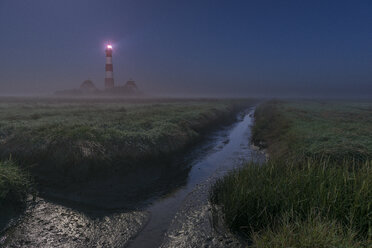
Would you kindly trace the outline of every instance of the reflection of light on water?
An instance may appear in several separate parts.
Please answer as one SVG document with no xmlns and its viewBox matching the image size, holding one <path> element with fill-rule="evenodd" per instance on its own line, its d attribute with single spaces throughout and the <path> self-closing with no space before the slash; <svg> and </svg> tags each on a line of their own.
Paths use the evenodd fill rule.
<svg viewBox="0 0 372 248">
<path fill-rule="evenodd" d="M 149 223 L 134 240 L 128 247 L 154 247 L 158 245 L 162 242 L 162 238 L 164 234 L 182 206 L 195 203 L 194 201 L 204 201 L 208 196 L 208 189 L 211 183 L 217 178 L 231 170 L 241 165 L 245 162 L 255 158 L 251 154 L 255 152 L 250 149 L 250 127 L 253 121 L 252 110 L 244 113 L 228 132 L 228 135 L 220 132 L 216 142 L 214 142 L 214 147 L 211 147 L 210 152 L 204 153 L 202 157 L 192 164 L 192 168 L 189 174 L 187 184 L 172 194 L 167 198 L 163 198 L 153 204 L 148 210 L 152 216 Z M 198 199 L 193 199 L 190 204 L 187 198 L 193 191 L 198 189 L 199 186 L 206 188 L 202 191 L 202 195 L 192 195 Z"/>
</svg>

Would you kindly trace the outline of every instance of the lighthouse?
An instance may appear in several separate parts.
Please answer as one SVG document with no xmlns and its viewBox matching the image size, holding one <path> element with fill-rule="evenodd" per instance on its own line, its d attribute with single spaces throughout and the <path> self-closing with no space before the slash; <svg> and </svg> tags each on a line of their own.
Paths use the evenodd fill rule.
<svg viewBox="0 0 372 248">
<path fill-rule="evenodd" d="M 111 43 L 108 43 L 105 50 L 106 56 L 105 76 L 105 89 L 110 89 L 114 88 L 113 70 L 112 57 L 112 47 Z"/>
</svg>

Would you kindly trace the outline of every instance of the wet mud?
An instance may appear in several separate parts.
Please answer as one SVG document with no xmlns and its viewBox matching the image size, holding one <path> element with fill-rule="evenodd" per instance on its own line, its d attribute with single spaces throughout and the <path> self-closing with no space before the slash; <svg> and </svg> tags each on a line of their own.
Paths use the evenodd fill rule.
<svg viewBox="0 0 372 248">
<path fill-rule="evenodd" d="M 91 210 L 89 215 L 71 208 L 51 202 L 41 198 L 38 198 L 28 203 L 29 205 L 25 213 L 17 225 L 9 229 L 1 239 L 0 244 L 4 247 L 122 247 L 133 236 L 138 232 L 148 219 L 148 214 L 144 211 L 134 211 L 118 213 L 109 213 L 106 209 L 103 214 L 100 210 Z"/>
<path fill-rule="evenodd" d="M 169 227 L 161 246 L 162 248 L 181 247 L 214 247 L 218 248 L 229 247 L 247 247 L 243 239 L 231 233 L 225 225 L 222 212 L 219 206 L 212 205 L 209 200 L 210 190 L 214 182 L 230 171 L 233 167 L 238 167 L 248 160 L 252 160 L 260 162 L 265 161 L 265 155 L 247 143 L 242 141 L 240 148 L 233 153 L 233 157 L 226 157 L 225 160 L 220 160 L 219 165 L 215 172 L 210 175 L 203 183 L 196 185 L 192 191 L 187 196 L 184 200 L 182 206 L 177 213 Z M 249 140 L 250 132 L 248 129 L 243 136 Z M 247 117 L 250 124 L 252 123 L 251 117 Z"/>
</svg>

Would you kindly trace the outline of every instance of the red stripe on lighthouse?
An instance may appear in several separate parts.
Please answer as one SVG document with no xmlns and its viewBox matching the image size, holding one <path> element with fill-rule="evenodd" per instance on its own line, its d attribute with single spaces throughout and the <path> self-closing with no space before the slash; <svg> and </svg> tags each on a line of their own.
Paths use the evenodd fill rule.
<svg viewBox="0 0 372 248">
<path fill-rule="evenodd" d="M 109 43 L 109 46 L 108 44 L 105 51 L 106 53 L 106 62 L 105 69 L 106 73 L 105 80 L 105 87 L 106 89 L 110 89 L 114 88 L 113 70 L 112 59 L 112 47 Z"/>
</svg>

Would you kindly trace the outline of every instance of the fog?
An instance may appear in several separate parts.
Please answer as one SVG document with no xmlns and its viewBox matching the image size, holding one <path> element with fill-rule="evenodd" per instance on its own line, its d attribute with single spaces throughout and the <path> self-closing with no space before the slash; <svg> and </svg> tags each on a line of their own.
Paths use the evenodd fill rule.
<svg viewBox="0 0 372 248">
<path fill-rule="evenodd" d="M 148 95 L 163 96 L 292 97 L 360 97 L 367 98 L 372 96 L 372 31 L 371 1 L 210 1 L 95 1 L 91 0 L 77 1 L 70 0 L 58 1 L 43 0 L 25 1 L 1 0 L 0 5 L 0 95 L 30 94 L 49 95 L 58 90 L 77 88 L 86 79 L 92 80 L 97 87 L 103 89 L 105 61 L 104 46 L 109 39 L 113 45 L 114 80 L 117 85 L 122 85 L 130 78 L 134 79 L 140 89 Z"/>
</svg>

